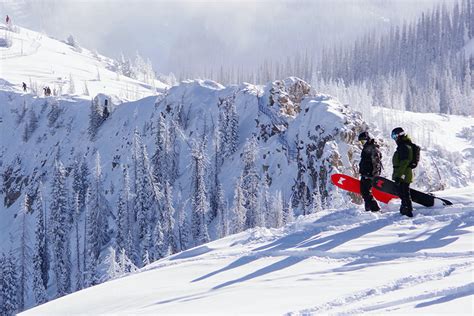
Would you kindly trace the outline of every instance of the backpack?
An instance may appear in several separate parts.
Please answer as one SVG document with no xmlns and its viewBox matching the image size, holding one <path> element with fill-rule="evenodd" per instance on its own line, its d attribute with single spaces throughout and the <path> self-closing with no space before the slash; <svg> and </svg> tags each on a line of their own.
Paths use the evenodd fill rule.
<svg viewBox="0 0 474 316">
<path fill-rule="evenodd" d="M 413 156 L 411 161 L 409 165 L 410 168 L 412 169 L 416 168 L 418 164 L 420 159 L 420 155 L 421 147 L 413 143 L 410 143 L 411 149 L 412 147 L 412 152 Z"/>
</svg>

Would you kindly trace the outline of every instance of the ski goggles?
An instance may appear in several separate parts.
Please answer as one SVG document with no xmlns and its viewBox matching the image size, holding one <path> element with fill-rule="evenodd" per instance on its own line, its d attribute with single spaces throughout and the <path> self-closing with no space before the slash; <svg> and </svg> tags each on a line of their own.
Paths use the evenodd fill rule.
<svg viewBox="0 0 474 316">
<path fill-rule="evenodd" d="M 400 133 L 393 133 L 392 132 L 391 137 L 393 140 L 397 140 L 398 137 L 401 136 L 407 135 L 404 133 L 406 132 L 402 132 Z"/>
<path fill-rule="evenodd" d="M 362 145 L 366 145 L 364 144 L 368 141 L 366 140 L 362 139 L 364 140 L 359 140 L 359 141 Z"/>
</svg>

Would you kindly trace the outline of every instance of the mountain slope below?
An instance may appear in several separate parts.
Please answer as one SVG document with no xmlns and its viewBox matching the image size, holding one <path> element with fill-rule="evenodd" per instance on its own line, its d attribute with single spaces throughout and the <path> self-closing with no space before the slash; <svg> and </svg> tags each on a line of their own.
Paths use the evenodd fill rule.
<svg viewBox="0 0 474 316">
<path fill-rule="evenodd" d="M 298 218 L 296 222 L 281 229 L 257 228 L 221 239 L 158 261 L 144 268 L 141 272 L 78 292 L 27 311 L 21 315 L 87 314 L 187 314 L 285 314 L 358 313 L 365 312 L 388 313 L 443 313 L 472 315 L 473 311 L 472 298 L 474 292 L 472 255 L 474 231 L 474 186 L 461 190 L 455 190 L 444 196 L 456 202 L 452 207 L 425 208 L 417 207 L 415 217 L 411 219 L 399 216 L 396 204 L 383 207 L 381 214 L 366 213 L 356 206 L 337 210 L 333 209 Z"/>
</svg>

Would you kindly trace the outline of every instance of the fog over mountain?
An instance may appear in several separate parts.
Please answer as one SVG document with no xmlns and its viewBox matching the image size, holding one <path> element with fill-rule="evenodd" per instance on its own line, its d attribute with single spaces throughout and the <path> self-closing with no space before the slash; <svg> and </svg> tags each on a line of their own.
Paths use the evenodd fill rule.
<svg viewBox="0 0 474 316">
<path fill-rule="evenodd" d="M 265 0 L 255 1 L 221 1 L 181 0 L 177 1 L 143 0 L 3 0 L 0 4 L 0 12 L 11 16 L 14 22 L 45 32 L 60 39 L 64 39 L 71 34 L 84 46 L 113 57 L 119 57 L 121 52 L 126 56 L 133 57 L 137 51 L 145 58 L 150 58 L 156 71 L 163 73 L 172 72 L 178 73 L 185 72 L 198 76 L 203 69 L 216 68 L 225 65 L 253 67 L 261 64 L 264 59 L 284 61 L 286 57 L 307 51 L 317 53 L 322 46 L 350 42 L 368 30 L 383 32 L 389 29 L 391 24 L 399 24 L 416 17 L 422 11 L 444 1 L 438 0 L 366 0 L 276 1 Z"/>
</svg>

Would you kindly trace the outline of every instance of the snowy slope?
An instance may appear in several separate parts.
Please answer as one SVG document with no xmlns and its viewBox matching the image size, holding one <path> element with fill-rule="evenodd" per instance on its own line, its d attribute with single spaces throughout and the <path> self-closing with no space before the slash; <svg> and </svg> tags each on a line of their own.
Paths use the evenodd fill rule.
<svg viewBox="0 0 474 316">
<path fill-rule="evenodd" d="M 261 177 L 270 178 L 269 193 L 281 192 L 286 201 L 297 198 L 296 183 L 307 187 L 309 192 L 319 189 L 330 209 L 298 219 L 296 223 L 281 229 L 257 228 L 195 248 L 157 262 L 140 273 L 88 289 L 57 300 L 31 311 L 41 315 L 72 313 L 227 313 L 230 305 L 234 313 L 310 313 L 366 311 L 401 312 L 455 310 L 459 312 L 469 311 L 468 302 L 473 293 L 471 264 L 473 232 L 474 118 L 468 117 L 421 114 L 374 108 L 367 118 L 329 96 L 314 93 L 306 82 L 294 77 L 260 86 L 246 84 L 228 87 L 208 80 L 188 80 L 155 96 L 164 86 L 158 82 L 152 87 L 110 71 L 111 61 L 103 56 L 96 57 L 84 48 L 81 53 L 69 45 L 21 28 L 19 33 L 0 30 L 13 38 L 13 47 L 0 48 L 0 171 L 2 178 L 0 213 L 0 253 L 19 247 L 18 231 L 24 216 L 18 216 L 24 195 L 35 190 L 42 181 L 47 206 L 51 201 L 51 180 L 55 159 L 61 160 L 68 173 L 68 185 L 72 182 L 71 171 L 75 163 L 83 159 L 93 169 L 96 152 L 100 152 L 106 198 L 112 214 L 116 215 L 118 193 L 122 185 L 122 168 L 131 165 L 135 129 L 151 155 L 155 149 L 155 134 L 159 116 L 165 115 L 176 142 L 175 150 L 178 154 L 178 174 L 173 188 L 175 207 L 190 213 L 191 177 L 191 146 L 201 139 L 206 139 L 206 152 L 211 170 L 221 100 L 233 100 L 239 118 L 237 151 L 224 160 L 218 176 L 223 188 L 226 202 L 231 206 L 236 182 L 243 168 L 242 153 L 248 139 L 254 135 L 258 138 L 257 169 Z M 368 127 L 381 144 L 384 157 L 384 175 L 390 176 L 393 141 L 387 138 L 394 125 L 404 126 L 416 142 L 423 146 L 422 161 L 416 172 L 415 187 L 431 191 L 449 189 L 438 193 L 454 200 L 454 207 L 429 209 L 417 208 L 413 219 L 399 218 L 396 204 L 383 208 L 381 214 L 366 214 L 343 193 L 343 205 L 335 203 L 340 194 L 329 182 L 330 172 L 341 172 L 356 175 L 360 146 L 356 140 L 357 134 Z M 110 117 L 102 123 L 94 140 L 88 133 L 91 98 L 98 93 L 113 94 Z M 40 86 L 63 87 L 63 96 L 45 97 L 21 92 L 20 83 L 29 79 Z M 33 114 L 39 119 L 37 127 L 26 140 L 24 135 Z M 102 258 L 111 248 L 116 231 L 114 218 L 110 215 L 112 242 L 103 249 Z M 67 94 L 70 75 L 75 80 L 76 94 Z M 27 214 L 28 230 L 33 236 L 35 218 Z M 209 224 L 211 239 L 218 238 L 214 221 Z M 55 280 L 50 278 L 49 298 L 55 297 Z M 296 215 L 303 213 L 304 197 L 294 209 Z M 84 80 L 90 92 L 89 97 L 81 93 Z M 31 308 L 35 303 L 31 294 L 25 305 Z M 82 228 L 85 215 L 78 217 Z M 233 303 L 254 301 L 259 298 L 255 304 Z M 209 185 L 213 176 L 207 173 Z"/>
<path fill-rule="evenodd" d="M 158 261 L 144 268 L 141 272 L 78 292 L 27 311 L 20 315 L 103 314 L 256 314 L 260 315 L 297 314 L 340 314 L 370 312 L 379 313 L 472 315 L 474 289 L 473 270 L 474 204 L 474 186 L 461 190 L 455 190 L 442 195 L 455 201 L 454 205 L 446 208 L 440 207 L 432 209 L 417 207 L 416 216 L 411 219 L 400 217 L 396 205 L 386 206 L 381 214 L 366 213 L 357 206 L 328 210 L 300 218 L 294 223 L 281 229 L 254 229 L 213 242 Z"/>
<path fill-rule="evenodd" d="M 243 164 L 239 158 L 247 138 L 253 133 L 260 134 L 258 167 L 267 166 L 272 180 L 271 191 L 281 190 L 285 196 L 290 196 L 297 174 L 297 162 L 294 143 L 298 138 L 300 147 L 311 149 L 321 145 L 322 161 L 334 154 L 339 165 L 330 166 L 320 165 L 331 170 L 338 170 L 353 174 L 358 150 L 354 137 L 366 124 L 361 118 L 332 98 L 322 95 L 303 98 L 300 105 L 301 112 L 294 117 L 279 114 L 278 107 L 269 102 L 271 84 L 266 87 L 247 85 L 226 88 L 214 82 L 198 80 L 184 82 L 158 98 L 150 97 L 132 102 L 126 102 L 115 106 L 110 117 L 100 128 L 95 141 L 90 140 L 87 132 L 90 101 L 78 97 L 40 98 L 20 93 L 6 84 L 0 92 L 2 125 L 1 164 L 3 173 L 11 167 L 20 171 L 14 182 L 19 185 L 19 191 L 8 192 L 18 197 L 11 206 L 1 205 L 0 238 L 0 251 L 5 252 L 18 246 L 18 239 L 9 236 L 16 236 L 23 217 L 17 215 L 21 207 L 21 196 L 35 185 L 40 178 L 45 186 L 45 193 L 49 194 L 54 159 L 58 156 L 68 169 L 80 157 L 85 157 L 90 167 L 94 165 L 94 154 L 97 149 L 101 155 L 108 202 L 114 210 L 120 185 L 121 169 L 113 166 L 115 162 L 121 165 L 130 163 L 134 129 L 139 130 L 151 155 L 154 147 L 153 128 L 158 114 L 182 105 L 188 117 L 186 126 L 178 130 L 180 154 L 180 175 L 175 185 L 176 205 L 182 205 L 190 195 L 190 144 L 203 133 L 209 137 L 208 152 L 212 156 L 212 135 L 218 112 L 217 107 L 218 99 L 236 95 L 236 107 L 239 114 L 239 150 L 225 162 L 220 176 L 228 203 L 232 203 L 233 190 Z M 298 238 L 300 228 L 288 228 L 288 231 L 269 231 L 262 229 L 236 236 L 240 248 L 232 247 L 239 255 L 228 255 L 226 249 L 235 237 L 222 241 L 223 253 L 217 253 L 218 263 L 198 262 L 194 265 L 187 260 L 168 278 L 168 268 L 156 270 L 159 275 L 151 294 L 132 294 L 131 298 L 119 297 L 121 302 L 129 302 L 151 296 L 150 300 L 159 301 L 173 299 L 166 294 L 170 289 L 178 297 L 200 293 L 230 280 L 252 278 L 246 276 L 254 272 L 260 275 L 259 269 L 268 270 L 267 265 L 286 266 L 287 261 L 299 261 L 300 257 L 309 258 L 305 262 L 313 262 L 311 247 L 300 249 L 292 245 L 284 246 L 283 251 L 291 255 L 252 254 L 254 235 L 264 234 L 263 241 L 254 248 L 261 247 L 279 237 L 290 239 Z M 395 253 L 404 253 L 405 242 L 411 245 L 411 238 L 421 238 L 455 221 L 459 214 L 444 216 L 442 208 L 434 212 L 440 216 L 430 217 L 432 210 L 416 210 L 417 217 L 412 220 L 399 219 L 395 206 L 383 209 L 382 217 L 361 213 L 359 207 L 354 206 L 350 209 L 327 210 L 309 219 L 300 219 L 302 227 L 309 227 L 304 240 L 317 237 L 321 228 L 328 231 L 321 235 L 342 234 L 347 230 L 355 229 L 355 233 L 346 235 L 347 244 L 360 244 L 356 250 L 346 249 L 342 253 L 350 252 L 347 258 L 336 253 L 335 257 L 324 248 L 317 248 L 316 262 L 322 257 L 322 267 L 336 259 L 336 265 L 328 280 L 332 280 L 333 274 L 338 275 L 340 266 L 346 265 L 359 249 L 395 243 L 394 238 L 405 230 L 412 231 L 402 245 L 395 244 Z M 308 283 L 306 290 L 300 292 L 302 280 L 313 277 L 313 265 L 303 268 L 310 275 L 296 278 L 293 274 L 299 275 L 299 265 L 295 264 L 289 276 L 283 274 L 283 280 L 289 279 L 289 283 L 265 282 L 262 289 L 256 285 L 234 292 L 225 287 L 218 292 L 228 297 L 223 306 L 229 305 L 237 297 L 259 293 L 266 287 L 276 288 L 267 298 L 270 302 L 292 287 L 296 293 L 304 293 L 305 301 L 290 300 L 288 304 L 282 304 L 280 309 L 270 310 L 267 302 L 254 311 L 276 313 L 321 308 L 320 304 L 338 305 L 334 300 L 341 298 L 351 301 L 363 294 L 358 291 L 376 286 L 383 293 L 389 283 L 399 287 L 398 270 L 405 271 L 403 263 L 397 267 L 393 276 L 383 267 L 372 272 L 384 276 L 381 283 L 371 283 L 361 288 L 357 287 L 360 280 L 372 279 L 371 274 L 353 275 L 357 283 L 348 282 L 350 287 L 315 300 L 315 294 L 326 293 L 327 282 L 319 292 L 313 283 Z M 423 151 L 423 162 L 417 172 L 425 172 L 417 176 L 418 188 L 433 182 L 439 184 L 434 161 L 443 174 L 452 176 L 449 187 L 464 187 L 464 196 L 472 196 L 474 192 L 468 185 L 472 180 L 472 173 L 462 170 L 472 170 L 472 164 L 467 153 L 474 147 L 469 138 L 462 137 L 456 131 L 474 125 L 472 118 L 431 115 L 429 123 L 434 126 L 452 127 L 448 130 L 433 129 L 437 140 L 448 134 L 452 141 L 446 149 L 447 157 L 440 156 L 437 152 Z M 189 279 L 183 279 L 176 288 L 171 285 L 187 274 L 191 280 L 219 269 L 234 261 L 248 261 L 247 255 L 263 258 L 241 266 L 243 270 L 215 282 L 202 288 L 198 282 L 189 283 Z M 22 132 L 27 121 L 28 114 L 19 123 L 19 113 L 24 104 L 28 111 L 34 111 L 39 119 L 38 127 L 28 142 L 22 141 Z M 424 273 L 425 264 L 419 261 L 426 255 L 414 256 L 410 254 L 396 255 L 392 262 L 407 257 L 410 262 L 407 269 L 422 268 L 414 277 L 406 276 L 409 283 Z M 415 126 L 423 123 L 428 116 L 404 112 L 406 126 Z M 454 190 L 455 203 L 469 216 L 471 199 L 464 198 Z M 372 239 L 358 238 L 359 234 L 366 235 L 365 231 L 372 232 L 373 224 L 381 230 L 387 230 L 386 235 Z M 389 166 L 392 140 L 382 139 L 385 161 L 385 166 Z M 120 310 L 136 312 L 134 302 L 100 311 L 116 312 Z M 317 154 L 304 150 L 300 162 L 309 167 Z M 54 103 L 61 109 L 58 119 L 50 125 L 50 114 Z M 181 312 L 190 312 L 204 306 L 178 307 L 174 304 L 164 304 Z M 472 248 L 472 231 L 459 242 Z M 160 282 L 167 282 L 163 288 L 165 299 L 154 297 L 160 288 Z M 253 306 L 238 305 L 235 311 L 250 312 Z M 439 251 L 450 254 L 458 252 L 449 245 Z M 380 138 L 388 134 L 372 127 L 372 131 Z M 453 167 L 450 155 L 459 155 L 458 164 Z M 286 80 L 289 86 L 302 83 L 294 78 Z M 310 170 L 302 176 L 304 181 L 311 182 Z M 347 276 L 336 280 L 335 284 L 346 284 Z M 284 131 L 271 135 L 275 126 L 279 126 Z M 461 296 L 458 292 L 443 290 L 441 292 Z M 309 254 L 295 255 L 295 251 L 309 251 Z M 318 226 L 311 228 L 311 222 L 319 219 Z M 323 239 L 322 243 L 332 245 L 331 239 Z M 384 173 L 389 176 L 392 168 L 386 167 Z M 89 308 L 84 302 L 78 300 L 78 305 Z M 362 265 L 372 263 L 362 257 Z M 438 272 L 426 272 L 429 278 Z M 402 115 L 393 112 L 392 119 Z M 34 306 L 34 302 L 28 301 L 27 307 Z M 442 261 L 438 264 L 443 265 L 445 255 L 441 255 Z M 332 197 L 333 187 L 328 187 L 329 192 Z M 49 294 L 54 297 L 54 285 Z M 349 237 L 354 237 L 354 241 L 348 242 Z M 141 278 L 138 274 L 130 279 Z M 189 271 L 182 268 L 190 265 Z M 212 312 L 203 308 L 203 313 Z M 215 238 L 215 233 L 211 231 L 211 237 Z M 22 163 L 16 163 L 18 156 Z M 2 200 L 7 196 L 3 191 Z M 70 301 L 64 306 L 72 306 Z M 302 209 L 296 209 L 298 215 Z M 100 304 L 100 308 L 109 306 Z M 384 247 L 381 252 L 388 252 Z M 87 301 L 94 300 L 88 296 Z"/>
<path fill-rule="evenodd" d="M 116 73 L 113 61 L 109 58 L 90 51 L 84 48 L 76 48 L 56 39 L 51 38 L 46 35 L 17 26 L 7 28 L 4 24 L 0 24 L 0 38 L 6 38 L 13 44 L 9 47 L 0 47 L 0 78 L 14 84 L 19 91 L 23 81 L 31 88 L 37 86 L 38 91 L 42 94 L 42 88 L 47 85 L 53 90 L 60 90 L 64 93 L 69 92 L 70 78 L 72 77 L 76 95 L 84 95 L 87 86 L 89 99 L 99 93 L 117 96 L 124 99 L 134 100 L 151 95 L 156 95 L 156 91 L 163 91 L 167 86 L 155 79 L 154 84 L 147 84 Z"/>
</svg>

